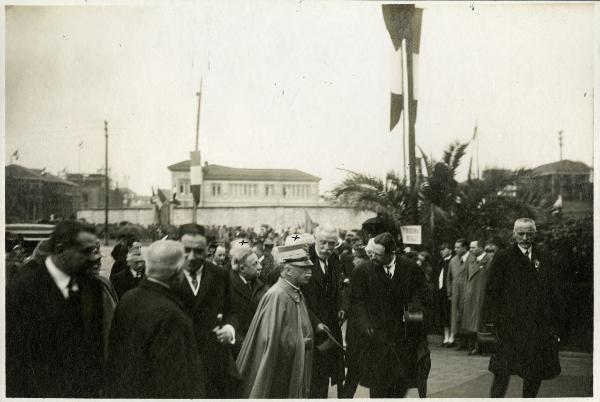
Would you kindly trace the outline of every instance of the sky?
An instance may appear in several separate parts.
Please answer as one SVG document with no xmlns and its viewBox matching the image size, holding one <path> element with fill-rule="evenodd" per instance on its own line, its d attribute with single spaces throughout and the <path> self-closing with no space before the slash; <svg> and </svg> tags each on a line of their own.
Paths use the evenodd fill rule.
<svg viewBox="0 0 600 402">
<path fill-rule="evenodd" d="M 320 177 L 322 194 L 346 177 L 342 168 L 382 176 L 389 170 L 403 171 L 401 123 L 389 133 L 389 100 L 393 76 L 393 47 L 378 3 L 366 2 L 175 1 L 153 5 L 15 6 L 6 8 L 5 85 L 5 162 L 10 163 L 12 152 L 19 151 L 18 165 L 49 170 L 92 173 L 104 166 L 104 120 L 108 121 L 110 167 L 112 180 L 141 194 L 150 194 L 150 187 L 170 188 L 170 175 L 167 166 L 188 158 L 194 146 L 198 89 L 202 80 L 200 143 L 203 162 L 246 168 L 296 168 Z M 437 160 L 451 141 L 468 141 L 478 124 L 480 169 L 532 167 L 559 160 L 558 130 L 564 131 L 563 158 L 593 164 L 594 10 L 591 4 L 492 4 L 424 4 L 418 78 L 419 109 L 416 127 L 417 145 Z M 470 152 L 464 160 L 458 179 L 465 179 Z"/>
</svg>

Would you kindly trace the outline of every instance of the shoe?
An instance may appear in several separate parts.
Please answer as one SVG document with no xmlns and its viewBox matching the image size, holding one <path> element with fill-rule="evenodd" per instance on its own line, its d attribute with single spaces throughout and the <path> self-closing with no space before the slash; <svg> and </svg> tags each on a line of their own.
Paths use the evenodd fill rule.
<svg viewBox="0 0 600 402">
<path fill-rule="evenodd" d="M 476 348 L 473 349 L 468 352 L 468 355 L 476 355 L 480 354 L 479 350 Z"/>
<path fill-rule="evenodd" d="M 439 346 L 443 348 L 447 348 L 448 342 L 444 342 L 439 345 Z"/>
<path fill-rule="evenodd" d="M 452 342 L 448 342 L 445 347 L 448 348 L 453 348 L 457 346 L 458 346 L 456 342 L 454 341 Z"/>
</svg>

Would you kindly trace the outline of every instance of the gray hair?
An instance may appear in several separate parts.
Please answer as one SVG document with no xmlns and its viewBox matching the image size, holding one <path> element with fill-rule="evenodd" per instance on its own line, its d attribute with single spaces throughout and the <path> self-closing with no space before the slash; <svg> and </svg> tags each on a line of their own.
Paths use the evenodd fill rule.
<svg viewBox="0 0 600 402">
<path fill-rule="evenodd" d="M 231 247 L 230 253 L 231 259 L 231 264 L 232 270 L 237 271 L 240 264 L 242 264 L 245 259 L 252 254 L 256 253 L 252 248 L 245 246 L 238 246 Z"/>
<path fill-rule="evenodd" d="M 315 232 L 315 238 L 318 239 L 327 236 L 335 236 L 337 240 L 338 233 L 337 230 L 330 225 L 324 225 L 318 227 Z"/>
<path fill-rule="evenodd" d="M 147 277 L 163 282 L 167 281 L 183 268 L 184 256 L 184 249 L 182 244 L 176 241 L 170 240 L 160 240 L 151 244 L 146 251 L 145 255 L 146 265 L 146 273 Z"/>
<path fill-rule="evenodd" d="M 515 231 L 518 225 L 526 225 L 528 224 L 533 226 L 534 231 L 537 231 L 536 227 L 535 222 L 533 219 L 527 218 L 517 218 L 514 224 L 513 231 Z"/>
</svg>

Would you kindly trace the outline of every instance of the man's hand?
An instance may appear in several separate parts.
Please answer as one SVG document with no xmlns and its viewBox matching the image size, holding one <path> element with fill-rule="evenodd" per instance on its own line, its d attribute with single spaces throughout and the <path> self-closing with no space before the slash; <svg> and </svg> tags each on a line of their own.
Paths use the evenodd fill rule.
<svg viewBox="0 0 600 402">
<path fill-rule="evenodd" d="M 326 332 L 330 332 L 328 327 L 323 323 L 319 323 L 316 328 L 316 332 L 319 333 Z"/>
<path fill-rule="evenodd" d="M 221 343 L 227 343 L 234 344 L 235 342 L 235 331 L 231 325 L 227 324 L 228 325 L 225 325 L 220 328 L 218 326 L 213 329 L 213 331 L 216 335 L 217 336 L 217 340 Z"/>
<path fill-rule="evenodd" d="M 340 310 L 337 315 L 338 321 L 342 323 L 346 320 L 346 317 L 347 315 L 345 310 Z"/>
</svg>

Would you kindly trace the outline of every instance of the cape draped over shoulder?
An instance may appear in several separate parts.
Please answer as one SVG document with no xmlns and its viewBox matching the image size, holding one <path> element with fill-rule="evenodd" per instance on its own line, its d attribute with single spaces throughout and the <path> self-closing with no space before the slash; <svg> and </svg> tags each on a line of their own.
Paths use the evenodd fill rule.
<svg viewBox="0 0 600 402">
<path fill-rule="evenodd" d="M 310 385 L 310 373 L 312 361 L 312 353 L 313 333 L 308 312 L 302 295 L 295 290 L 282 278 L 262 297 L 236 362 L 243 379 L 241 398 L 307 398 Z"/>
</svg>

